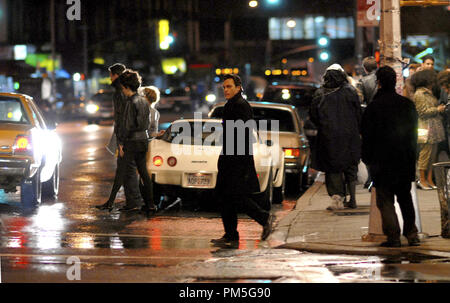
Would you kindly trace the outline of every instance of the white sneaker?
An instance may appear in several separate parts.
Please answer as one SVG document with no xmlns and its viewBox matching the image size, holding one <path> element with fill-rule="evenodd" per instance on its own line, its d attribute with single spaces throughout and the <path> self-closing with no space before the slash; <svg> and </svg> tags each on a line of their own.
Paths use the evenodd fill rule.
<svg viewBox="0 0 450 303">
<path fill-rule="evenodd" d="M 343 209 L 344 207 L 343 203 L 344 199 L 344 197 L 338 195 L 334 195 L 331 197 L 332 201 L 331 204 L 328 208 L 327 206 L 327 210 L 334 210 Z"/>
</svg>

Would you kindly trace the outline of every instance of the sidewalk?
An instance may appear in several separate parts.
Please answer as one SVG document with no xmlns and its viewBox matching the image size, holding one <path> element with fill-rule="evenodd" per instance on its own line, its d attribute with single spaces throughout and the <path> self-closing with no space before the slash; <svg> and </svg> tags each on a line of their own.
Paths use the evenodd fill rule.
<svg viewBox="0 0 450 303">
<path fill-rule="evenodd" d="M 330 204 L 331 200 L 327 193 L 323 180 L 314 183 L 298 200 L 295 208 L 277 223 L 274 231 L 267 241 L 271 247 L 288 248 L 318 253 L 365 255 L 395 255 L 408 253 L 421 254 L 450 258 L 450 239 L 441 238 L 440 211 L 437 190 L 426 191 L 417 189 L 417 197 L 421 219 L 422 233 L 429 235 L 422 240 L 421 246 L 415 247 L 408 247 L 406 238 L 402 237 L 402 248 L 384 248 L 378 246 L 383 239 L 379 239 L 375 242 L 362 241 L 362 236 L 368 234 L 371 193 L 364 189 L 362 184 L 357 185 L 356 191 L 357 209 L 347 209 L 335 211 L 327 211 L 326 209 Z"/>
</svg>

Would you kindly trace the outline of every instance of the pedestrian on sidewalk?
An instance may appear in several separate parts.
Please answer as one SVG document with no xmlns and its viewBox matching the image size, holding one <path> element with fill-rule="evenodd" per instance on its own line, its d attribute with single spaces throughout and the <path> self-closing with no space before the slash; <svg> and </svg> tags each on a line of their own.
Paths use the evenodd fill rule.
<svg viewBox="0 0 450 303">
<path fill-rule="evenodd" d="M 377 61 L 374 56 L 370 56 L 363 59 L 362 63 L 364 70 L 367 74 L 358 82 L 357 87 L 363 97 L 362 104 L 366 107 L 373 99 L 377 90 L 377 81 L 375 73 L 378 67 Z M 371 186 L 372 180 L 370 173 L 370 171 L 367 167 L 368 175 L 367 179 L 364 184 L 364 188 L 369 188 L 369 190 Z"/>
<path fill-rule="evenodd" d="M 433 70 L 427 69 L 415 73 L 410 81 L 415 88 L 415 91 L 413 99 L 419 116 L 419 128 L 424 135 L 419 136 L 420 150 L 418 162 L 418 169 L 420 174 L 420 178 L 417 184 L 421 189 L 428 190 L 437 188 L 433 180 L 432 164 L 437 162 L 437 158 L 438 144 L 445 140 L 445 133 L 441 114 L 445 109 L 445 105 L 439 104 L 431 89 L 436 85 L 436 74 Z"/>
<path fill-rule="evenodd" d="M 120 63 L 116 63 L 108 68 L 111 81 L 111 85 L 114 89 L 113 99 L 114 117 L 114 124 L 112 137 L 108 145 L 109 151 L 115 154 L 117 158 L 115 176 L 113 184 L 109 198 L 104 204 L 96 205 L 96 208 L 103 210 L 112 210 L 116 196 L 123 184 L 124 173 L 125 169 L 123 158 L 119 156 L 118 147 L 122 142 L 118 141 L 117 137 L 119 130 L 122 125 L 124 108 L 126 103 L 126 98 L 123 94 L 121 88 L 119 77 L 126 69 L 126 66 Z M 137 175 L 129 176 L 137 181 Z"/>
<path fill-rule="evenodd" d="M 404 87 L 403 92 L 403 96 L 411 100 L 413 100 L 413 96 L 415 91 L 414 88 L 411 83 L 411 79 L 413 75 L 418 69 L 421 65 L 419 64 L 410 64 L 408 68 L 409 72 L 409 76 L 406 78 Z"/>
<path fill-rule="evenodd" d="M 249 104 L 242 96 L 242 82 L 240 77 L 235 74 L 229 74 L 224 76 L 223 88 L 225 97 L 227 101 L 224 107 L 222 119 L 222 151 L 219 157 L 217 166 L 218 170 L 216 189 L 217 196 L 220 201 L 221 215 L 225 233 L 222 238 L 210 240 L 217 246 L 229 245 L 236 246 L 239 242 L 239 234 L 237 230 L 238 220 L 237 214 L 239 209 L 243 209 L 245 213 L 262 226 L 264 228 L 260 239 L 265 240 L 271 232 L 275 216 L 260 207 L 258 203 L 253 199 L 252 194 L 260 192 L 260 187 L 255 168 L 252 146 L 254 129 L 235 123 L 240 121 L 245 123 L 254 119 L 252 109 Z M 244 126 L 244 131 L 238 128 Z"/>
<path fill-rule="evenodd" d="M 332 64 L 327 70 L 323 77 L 324 83 L 322 87 L 318 89 L 313 99 L 310 110 L 310 118 L 318 130 L 316 145 L 312 159 L 312 168 L 325 173 L 325 182 L 328 193 L 332 200 L 331 205 L 326 209 L 330 210 L 341 209 L 345 207 L 357 208 L 355 193 L 357 178 L 358 164 L 360 160 L 361 147 L 360 132 L 361 110 L 360 101 L 355 88 L 350 85 L 343 69 L 339 64 Z M 350 194 L 350 201 L 343 203 L 346 199 L 346 185 Z"/>
<path fill-rule="evenodd" d="M 362 104 L 367 106 L 372 100 L 377 90 L 377 82 L 375 73 L 378 67 L 375 57 L 370 56 L 363 59 L 362 64 L 366 75 L 360 79 L 357 85 L 357 88 L 361 93 L 363 97 Z"/>
<path fill-rule="evenodd" d="M 125 170 L 124 183 L 125 193 L 128 205 L 121 210 L 124 211 L 131 211 L 137 209 L 140 203 L 140 196 L 138 188 L 138 183 L 134 181 L 133 177 L 136 172 L 136 167 L 144 185 L 143 192 L 143 197 L 145 204 L 144 209 L 148 217 L 157 211 L 154 203 L 152 183 L 147 169 L 146 160 L 146 156 L 148 148 L 148 131 L 150 122 L 149 119 L 150 112 L 148 103 L 145 98 L 139 95 L 137 91 L 141 84 L 141 77 L 137 72 L 130 70 L 126 70 L 121 74 L 119 78 L 123 93 L 127 98 L 123 116 L 123 125 L 119 131 L 118 139 L 124 143 L 119 145 L 119 155 L 124 158 L 125 164 Z"/>
<path fill-rule="evenodd" d="M 362 121 L 362 161 L 370 167 L 376 193 L 376 202 L 381 214 L 383 232 L 387 237 L 387 241 L 382 243 L 382 247 L 400 247 L 400 229 L 394 205 L 396 195 L 402 214 L 404 223 L 403 232 L 410 246 L 417 246 L 420 242 L 417 235 L 418 230 L 415 224 L 415 213 L 411 193 L 411 184 L 415 179 L 415 170 L 417 146 L 417 140 L 418 114 L 412 101 L 396 93 L 395 89 L 396 81 L 396 73 L 390 66 L 383 66 L 376 72 L 378 91 L 364 113 Z"/>
</svg>

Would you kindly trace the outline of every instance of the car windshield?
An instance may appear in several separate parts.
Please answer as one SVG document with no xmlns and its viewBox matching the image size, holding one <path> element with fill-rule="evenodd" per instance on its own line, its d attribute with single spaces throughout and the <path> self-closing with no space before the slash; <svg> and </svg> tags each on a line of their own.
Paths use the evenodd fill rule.
<svg viewBox="0 0 450 303">
<path fill-rule="evenodd" d="M 0 123 L 13 123 L 28 124 L 30 123 L 27 115 L 20 99 L 12 97 L 8 97 L 0 96 Z"/>
<path fill-rule="evenodd" d="M 188 121 L 173 123 L 167 130 L 162 138 L 164 141 L 175 144 L 192 145 L 220 146 L 221 145 L 219 141 L 222 131 L 222 127 L 221 123 L 209 121 L 200 121 L 196 122 Z"/>
<path fill-rule="evenodd" d="M 278 125 L 279 131 L 288 132 L 296 132 L 294 123 L 293 116 L 290 111 L 279 109 L 263 107 L 258 107 L 254 106 L 256 107 L 252 107 L 254 118 L 257 124 L 258 130 L 262 129 L 263 125 L 263 121 L 267 121 L 267 126 L 266 130 L 276 129 L 276 124 L 274 124 L 274 121 L 278 121 Z M 214 119 L 222 118 L 223 110 L 223 106 L 218 106 L 220 107 L 216 107 L 212 113 L 211 118 L 216 118 Z"/>
</svg>

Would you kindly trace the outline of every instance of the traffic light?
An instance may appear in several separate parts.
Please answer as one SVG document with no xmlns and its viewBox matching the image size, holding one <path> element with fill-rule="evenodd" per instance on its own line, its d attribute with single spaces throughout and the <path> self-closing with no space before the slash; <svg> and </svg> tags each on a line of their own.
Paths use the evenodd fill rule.
<svg viewBox="0 0 450 303">
<path fill-rule="evenodd" d="M 319 53 L 319 57 L 320 61 L 326 62 L 330 59 L 330 55 L 328 51 L 326 50 L 321 50 Z"/>
<path fill-rule="evenodd" d="M 327 36 L 329 35 L 323 34 L 325 35 L 321 35 L 317 40 L 317 44 L 320 49 L 318 53 L 319 60 L 323 62 L 327 62 L 330 58 L 331 55 L 330 54 L 329 50 L 326 48 L 328 47 L 330 43 L 330 38 Z"/>
<path fill-rule="evenodd" d="M 328 46 L 329 42 L 329 37 L 328 37 L 324 35 L 323 35 L 318 38 L 317 42 L 320 47 L 324 47 Z"/>
</svg>

